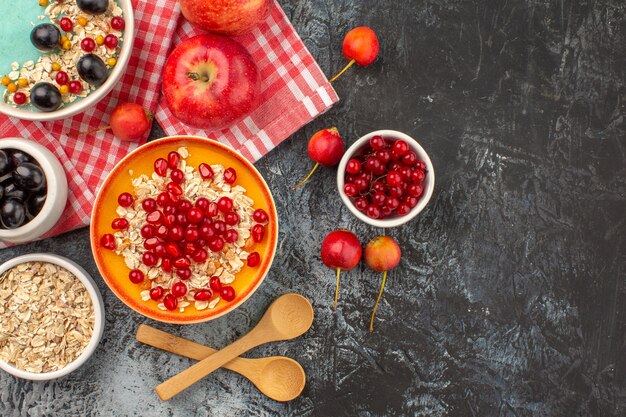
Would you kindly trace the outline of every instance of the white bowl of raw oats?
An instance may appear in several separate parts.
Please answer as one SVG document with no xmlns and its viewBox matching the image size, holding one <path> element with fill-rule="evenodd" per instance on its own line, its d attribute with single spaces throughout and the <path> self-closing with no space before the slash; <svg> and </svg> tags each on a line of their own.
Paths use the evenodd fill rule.
<svg viewBox="0 0 626 417">
<path fill-rule="evenodd" d="M 23 1 L 15 3 L 0 30 L 0 113 L 26 120 L 46 121 L 63 119 L 84 111 L 94 105 L 107 95 L 117 84 L 125 71 L 131 55 L 135 33 L 132 0 L 100 0 L 96 2 L 80 2 L 76 0 L 56 1 Z M 96 6 L 102 9 L 90 10 Z"/>
<path fill-rule="evenodd" d="M 55 379 L 67 375 L 85 363 L 95 350 L 102 336 L 104 325 L 104 306 L 99 290 L 87 272 L 71 260 L 54 254 L 36 253 L 16 257 L 0 265 L 0 368 L 17 377 L 39 381 Z"/>
</svg>

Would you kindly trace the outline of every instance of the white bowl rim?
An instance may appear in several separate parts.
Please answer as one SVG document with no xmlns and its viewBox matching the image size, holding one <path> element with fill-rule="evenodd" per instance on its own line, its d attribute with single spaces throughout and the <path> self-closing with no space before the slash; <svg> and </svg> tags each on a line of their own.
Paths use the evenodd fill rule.
<svg viewBox="0 0 626 417">
<path fill-rule="evenodd" d="M 0 265 L 0 274 L 17 265 L 27 262 L 48 262 L 62 267 L 66 269 L 76 276 L 86 288 L 91 298 L 94 309 L 95 320 L 93 333 L 90 341 L 81 354 L 72 362 L 60 370 L 44 373 L 35 373 L 22 370 L 12 366 L 6 362 L 0 360 L 0 368 L 13 375 L 20 378 L 37 381 L 42 381 L 55 379 L 66 375 L 74 371 L 86 362 L 96 349 L 102 336 L 104 328 L 104 306 L 101 295 L 95 283 L 91 277 L 84 269 L 74 262 L 69 259 L 62 256 L 51 253 L 33 253 L 16 257 L 7 261 Z"/>
<path fill-rule="evenodd" d="M 16 108 L 9 104 L 0 103 L 0 112 L 12 117 L 15 117 L 23 120 L 40 121 L 50 121 L 68 118 L 84 111 L 92 107 L 105 97 L 116 85 L 124 73 L 131 57 L 131 53 L 135 38 L 134 14 L 131 0 L 113 0 L 118 2 L 123 11 L 123 17 L 125 21 L 124 36 L 123 44 L 118 57 L 118 60 L 107 80 L 101 86 L 77 103 L 71 103 L 60 108 L 52 112 L 41 112 Z"/>
<path fill-rule="evenodd" d="M 0 138 L 0 149 L 17 149 L 23 151 L 33 157 L 42 169 L 46 178 L 47 196 L 45 203 L 40 212 L 31 220 L 27 223 L 15 229 L 0 229 L 0 240 L 4 240 L 8 242 L 22 242 L 21 237 L 27 237 L 37 234 L 33 239 L 42 235 L 49 231 L 58 221 L 61 216 L 67 201 L 68 185 L 67 178 L 62 165 L 55 155 L 44 146 L 34 141 L 22 138 L 11 137 L 9 138 Z M 63 206 L 54 217 L 50 217 L 56 205 L 61 203 L 56 201 L 59 196 Z M 42 227 L 43 223 L 50 221 L 49 227 Z"/>
<path fill-rule="evenodd" d="M 415 139 L 408 135 L 398 131 L 385 129 L 371 132 L 361 137 L 350 146 L 344 154 L 339 164 L 337 172 L 337 184 L 339 194 L 345 206 L 359 219 L 365 223 L 375 227 L 388 228 L 396 227 L 404 224 L 410 221 L 425 208 L 432 196 L 435 184 L 435 176 L 434 167 L 427 152 L 422 147 Z M 391 137 L 404 140 L 408 143 L 410 148 L 415 151 L 419 159 L 425 162 L 427 169 L 427 183 L 423 195 L 416 206 L 408 213 L 404 216 L 384 219 L 373 219 L 356 209 L 353 203 L 343 190 L 344 186 L 344 174 L 347 163 L 358 150 L 375 135 L 379 135 L 385 137 Z"/>
</svg>

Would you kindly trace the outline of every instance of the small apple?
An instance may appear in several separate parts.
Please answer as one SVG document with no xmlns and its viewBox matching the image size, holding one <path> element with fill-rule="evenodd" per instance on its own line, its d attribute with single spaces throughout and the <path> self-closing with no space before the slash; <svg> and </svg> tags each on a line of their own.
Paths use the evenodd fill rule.
<svg viewBox="0 0 626 417">
<path fill-rule="evenodd" d="M 268 16 L 272 0 L 179 0 L 181 10 L 185 18 L 193 24 L 206 31 L 229 36 L 236 36 L 247 32 L 256 26 Z"/>
<path fill-rule="evenodd" d="M 388 236 L 377 236 L 366 245 L 364 257 L 366 264 L 372 269 L 377 272 L 383 272 L 382 283 L 371 317 L 369 331 L 373 331 L 374 320 L 377 308 L 384 291 L 388 271 L 396 267 L 399 263 L 401 259 L 401 251 L 399 246 L 393 238 Z"/>
<path fill-rule="evenodd" d="M 351 30 L 345 36 L 342 47 L 345 58 L 350 62 L 337 74 L 328 81 L 332 83 L 355 63 L 361 66 L 367 66 L 373 63 L 378 57 L 380 46 L 376 33 L 370 28 L 362 25 Z"/>
<path fill-rule="evenodd" d="M 342 270 L 350 270 L 356 267 L 362 256 L 362 249 L 361 244 L 357 237 L 352 232 L 345 230 L 336 230 L 329 233 L 323 241 L 321 247 L 321 258 L 323 262 L 327 267 L 336 271 L 336 288 L 334 300 L 333 309 L 336 309 L 339 294 L 340 276 Z"/>
<path fill-rule="evenodd" d="M 308 156 L 316 163 L 312 169 L 306 177 L 291 189 L 296 189 L 305 183 L 313 174 L 320 165 L 330 167 L 337 165 L 343 156 L 345 148 L 344 142 L 336 127 L 332 127 L 327 129 L 323 129 L 315 133 L 310 139 L 308 143 Z"/>
<path fill-rule="evenodd" d="M 191 37 L 176 47 L 167 60 L 163 78 L 163 92 L 166 103 L 174 116 L 187 125 L 204 129 L 218 130 L 229 126 L 250 113 L 256 106 L 260 93 L 260 77 L 258 69 L 251 56 L 243 46 L 234 40 L 223 36 L 208 34 Z"/>
</svg>

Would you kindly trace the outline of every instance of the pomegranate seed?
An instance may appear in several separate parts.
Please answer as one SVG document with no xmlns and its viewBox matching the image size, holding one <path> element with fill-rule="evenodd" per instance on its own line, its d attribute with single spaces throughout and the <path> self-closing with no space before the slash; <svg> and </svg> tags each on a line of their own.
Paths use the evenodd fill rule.
<svg viewBox="0 0 626 417">
<path fill-rule="evenodd" d="M 362 212 L 366 209 L 368 205 L 368 200 L 362 197 L 357 199 L 354 202 L 356 209 Z"/>
<path fill-rule="evenodd" d="M 151 225 L 147 224 L 143 226 L 142 227 L 140 231 L 141 236 L 145 239 L 148 239 L 154 237 L 155 233 L 155 227 Z"/>
<path fill-rule="evenodd" d="M 385 204 L 387 197 L 384 193 L 377 192 L 372 195 L 371 199 L 373 204 L 377 206 L 382 206 Z"/>
<path fill-rule="evenodd" d="M 59 25 L 60 27 L 63 31 L 68 32 L 72 31 L 73 27 L 73 23 L 72 20 L 66 17 L 64 17 L 60 20 Z"/>
<path fill-rule="evenodd" d="M 233 184 L 236 180 L 237 176 L 235 169 L 231 168 L 227 168 L 224 172 L 224 181 L 229 184 Z"/>
<path fill-rule="evenodd" d="M 168 234 L 168 238 L 174 241 L 179 241 L 183 239 L 184 238 L 184 234 L 182 226 L 178 225 L 176 225 L 169 229 Z"/>
<path fill-rule="evenodd" d="M 182 282 L 178 281 L 172 285 L 171 291 L 174 296 L 178 298 L 178 297 L 182 297 L 186 295 L 187 291 L 187 285 Z"/>
<path fill-rule="evenodd" d="M 184 236 L 186 241 L 191 242 L 198 240 L 200 236 L 199 228 L 195 226 L 191 226 L 186 229 L 185 228 Z"/>
<path fill-rule="evenodd" d="M 209 283 L 210 287 L 213 291 L 218 292 L 221 290 L 221 282 L 219 278 L 220 277 L 214 276 L 212 278 L 211 276 Z"/>
<path fill-rule="evenodd" d="M 168 162 L 164 159 L 162 158 L 158 158 L 154 163 L 154 170 L 159 176 L 164 177 L 166 176 L 168 166 Z"/>
<path fill-rule="evenodd" d="M 178 225 L 182 225 L 186 224 L 187 221 L 186 216 L 184 213 L 177 213 L 175 214 L 176 218 L 176 222 Z"/>
<path fill-rule="evenodd" d="M 212 225 L 215 232 L 215 234 L 220 235 L 220 236 L 224 234 L 226 230 L 226 224 L 225 222 L 220 220 L 216 220 Z"/>
<path fill-rule="evenodd" d="M 376 151 L 375 155 L 383 164 L 387 164 L 391 159 L 391 153 L 388 149 L 384 149 Z"/>
<path fill-rule="evenodd" d="M 203 289 L 195 292 L 194 297 L 195 300 L 200 301 L 207 301 L 211 299 L 212 295 L 212 294 L 211 290 L 207 289 Z"/>
<path fill-rule="evenodd" d="M 221 251 L 224 245 L 224 241 L 222 238 L 215 236 L 210 239 L 208 243 L 208 246 L 211 251 L 216 252 Z"/>
<path fill-rule="evenodd" d="M 171 311 L 176 309 L 178 304 L 178 301 L 176 297 L 175 298 L 172 294 L 168 294 L 163 298 L 163 303 L 166 308 Z"/>
<path fill-rule="evenodd" d="M 226 286 L 221 288 L 220 293 L 221 298 L 229 302 L 234 300 L 236 295 L 234 289 L 230 286 Z"/>
<path fill-rule="evenodd" d="M 206 224 L 204 224 L 200 226 L 199 230 L 200 234 L 203 238 L 208 239 L 214 236 L 215 234 L 214 228 L 210 225 Z"/>
<path fill-rule="evenodd" d="M 127 192 L 123 192 L 125 193 L 121 193 L 118 197 L 118 204 L 123 207 L 129 207 L 133 204 L 134 200 L 133 196 L 129 193 Z"/>
<path fill-rule="evenodd" d="M 394 187 L 400 186 L 402 183 L 402 176 L 399 171 L 390 171 L 387 175 L 386 177 L 386 181 L 389 186 Z"/>
<path fill-rule="evenodd" d="M 230 211 L 232 212 L 225 213 L 224 220 L 226 224 L 232 226 L 238 224 L 240 219 L 238 214 L 235 212 Z"/>
<path fill-rule="evenodd" d="M 346 167 L 346 172 L 353 175 L 359 174 L 361 171 L 361 164 L 359 160 L 355 159 L 350 159 L 347 164 Z"/>
<path fill-rule="evenodd" d="M 178 245 L 172 242 L 169 242 L 165 244 L 165 248 L 168 254 L 175 258 L 181 257 L 182 253 Z"/>
<path fill-rule="evenodd" d="M 182 269 L 177 269 L 176 273 L 179 278 L 183 280 L 188 280 L 191 276 L 191 270 L 188 268 L 180 268 Z"/>
<path fill-rule="evenodd" d="M 104 43 L 105 46 L 110 49 L 115 49 L 118 45 L 119 41 L 117 36 L 113 34 L 109 34 L 105 36 Z"/>
<path fill-rule="evenodd" d="M 148 223 L 157 225 L 161 225 L 164 219 L 163 213 L 159 210 L 155 210 L 147 215 L 146 220 Z"/>
<path fill-rule="evenodd" d="M 186 242 L 183 246 L 183 251 L 184 251 L 186 255 L 190 256 L 198 250 L 199 246 L 194 242 Z"/>
<path fill-rule="evenodd" d="M 174 182 L 169 182 L 167 185 L 167 189 L 169 193 L 175 195 L 175 196 L 179 196 L 183 194 L 183 191 L 180 185 Z"/>
<path fill-rule="evenodd" d="M 172 262 L 170 258 L 169 257 L 163 259 L 161 265 L 161 269 L 166 273 L 170 273 L 172 270 Z"/>
<path fill-rule="evenodd" d="M 110 24 L 111 28 L 118 31 L 122 31 L 125 27 L 125 22 L 123 18 L 118 16 L 114 16 L 111 20 Z"/>
<path fill-rule="evenodd" d="M 222 197 L 217 201 L 218 209 L 218 210 L 222 212 L 222 213 L 226 213 L 231 211 L 233 207 L 233 200 L 228 197 Z"/>
<path fill-rule="evenodd" d="M 201 163 L 198 168 L 200 174 L 202 178 L 206 180 L 211 179 L 214 177 L 214 172 L 212 168 L 207 164 L 205 163 Z"/>
<path fill-rule="evenodd" d="M 27 96 L 22 92 L 16 92 L 13 96 L 13 101 L 16 105 L 20 105 L 25 104 L 27 100 Z"/>
<path fill-rule="evenodd" d="M 251 230 L 251 234 L 255 242 L 258 243 L 262 241 L 265 233 L 265 228 L 264 226 L 259 224 L 255 224 L 252 228 Z"/>
<path fill-rule="evenodd" d="M 83 89 L 81 82 L 76 80 L 74 80 L 69 83 L 69 91 L 73 94 L 79 94 Z"/>
<path fill-rule="evenodd" d="M 191 223 L 198 223 L 202 220 L 204 216 L 202 211 L 200 209 L 196 208 L 192 208 L 187 211 L 186 216 L 187 221 Z"/>
<path fill-rule="evenodd" d="M 175 218 L 176 208 L 173 206 L 169 205 L 165 207 L 164 206 L 163 211 L 164 215 L 174 215 Z"/>
<path fill-rule="evenodd" d="M 174 226 L 176 223 L 176 216 L 173 214 L 168 214 L 164 216 L 163 224 L 168 227 Z M 172 209 L 171 205 L 170 207 L 166 207 L 166 209 Z"/>
<path fill-rule="evenodd" d="M 422 195 L 423 191 L 423 187 L 417 184 L 410 184 L 407 188 L 407 193 L 411 196 L 415 197 L 419 197 Z"/>
<path fill-rule="evenodd" d="M 155 233 L 158 238 L 162 239 L 166 239 L 169 235 L 169 229 L 165 226 L 159 226 L 156 231 Z"/>
<path fill-rule="evenodd" d="M 93 51 L 96 47 L 96 43 L 92 38 L 86 37 L 81 42 L 81 47 L 84 51 L 88 53 Z"/>
<path fill-rule="evenodd" d="M 409 146 L 405 141 L 401 140 L 396 140 L 392 146 L 392 151 L 397 155 L 401 157 L 408 153 L 410 149 L 409 150 Z"/>
<path fill-rule="evenodd" d="M 155 238 L 156 237 L 152 237 L 147 239 L 146 239 L 143 244 L 144 248 L 150 250 L 154 249 L 159 243 L 160 242 L 159 239 Z"/>
<path fill-rule="evenodd" d="M 176 258 L 174 261 L 174 266 L 178 269 L 188 268 L 191 264 L 190 259 L 184 256 L 183 256 Z"/>
<path fill-rule="evenodd" d="M 67 73 L 63 71 L 58 71 L 55 76 L 55 80 L 60 86 L 65 85 L 67 85 L 69 82 L 69 77 Z"/>
<path fill-rule="evenodd" d="M 198 247 L 202 248 L 207 246 L 207 242 L 206 240 L 201 238 L 202 239 L 198 239 L 195 243 Z"/>
<path fill-rule="evenodd" d="M 397 207 L 396 212 L 397 214 L 402 216 L 407 214 L 410 212 L 410 208 L 407 204 L 403 203 L 402 203 Z"/>
<path fill-rule="evenodd" d="M 359 192 L 357 188 L 354 184 L 350 183 L 346 183 L 344 186 L 344 190 L 343 188 L 345 194 L 350 197 L 355 197 Z"/>
<path fill-rule="evenodd" d="M 264 209 L 261 208 L 257 209 L 253 212 L 253 219 L 258 223 L 266 223 L 269 219 L 268 215 Z"/>
<path fill-rule="evenodd" d="M 237 231 L 233 229 L 227 229 L 224 235 L 224 240 L 228 243 L 233 243 L 237 241 L 239 236 Z"/>
<path fill-rule="evenodd" d="M 176 206 L 180 200 L 180 196 L 171 192 L 167 191 L 171 203 L 170 205 Z M 169 183 L 172 184 L 177 185 L 174 183 Z"/>
<path fill-rule="evenodd" d="M 159 286 L 153 287 L 155 288 L 150 289 L 150 298 L 155 301 L 160 300 L 163 295 L 164 291 L 163 287 Z"/>
<path fill-rule="evenodd" d="M 144 274 L 141 270 L 137 269 L 132 269 L 129 274 L 129 278 L 132 283 L 137 284 L 143 282 L 144 278 Z"/>
<path fill-rule="evenodd" d="M 203 197 L 200 197 L 195 201 L 194 206 L 204 212 L 206 211 L 210 203 L 208 199 Z"/>
<path fill-rule="evenodd" d="M 100 243 L 100 245 L 106 249 L 113 250 L 116 248 L 115 237 L 111 234 L 106 234 L 101 237 Z"/>
<path fill-rule="evenodd" d="M 381 213 L 381 211 L 379 207 L 373 204 L 369 204 L 366 210 L 366 215 L 372 219 L 376 219 L 380 217 Z"/>
<path fill-rule="evenodd" d="M 173 151 L 168 154 L 167 160 L 169 168 L 173 170 L 178 168 L 181 158 L 180 154 L 175 151 Z"/>
<path fill-rule="evenodd" d="M 375 150 L 380 150 L 385 148 L 386 147 L 386 143 L 383 137 L 379 135 L 376 135 L 371 138 L 370 139 L 369 143 L 371 147 Z"/>
<path fill-rule="evenodd" d="M 157 256 L 153 253 L 151 252 L 144 252 L 142 256 L 142 262 L 147 266 L 155 266 L 158 260 Z"/>
<path fill-rule="evenodd" d="M 218 212 L 218 208 L 217 203 L 213 202 L 211 202 L 205 211 L 207 217 L 211 218 L 216 216 Z"/>
<path fill-rule="evenodd" d="M 250 267 L 255 267 L 259 265 L 260 263 L 260 256 L 258 252 L 253 252 L 249 254 L 247 258 L 247 265 Z"/>
<path fill-rule="evenodd" d="M 418 161 L 417 154 L 413 151 L 408 151 L 402 158 L 402 163 L 408 166 L 414 166 L 417 162 Z"/>
<path fill-rule="evenodd" d="M 156 210 L 157 206 L 156 200 L 155 200 L 151 198 L 148 198 L 142 201 L 142 208 L 147 212 L 151 212 L 155 210 Z"/>
<path fill-rule="evenodd" d="M 173 182 L 177 184 L 181 184 L 184 180 L 184 173 L 179 169 L 175 169 L 170 173 L 170 177 Z"/>
<path fill-rule="evenodd" d="M 111 227 L 114 229 L 119 230 L 123 230 L 127 228 L 128 228 L 129 224 L 127 220 L 123 218 L 117 218 L 112 221 Z"/>
<path fill-rule="evenodd" d="M 412 183 L 419 184 L 423 181 L 425 177 L 425 173 L 422 170 L 418 169 L 414 169 L 411 173 L 410 180 Z"/>
<path fill-rule="evenodd" d="M 208 257 L 208 253 L 206 250 L 201 248 L 202 249 L 197 249 L 191 256 L 194 261 L 198 263 L 202 263 L 206 261 Z"/>
<path fill-rule="evenodd" d="M 157 196 L 156 203 L 159 207 L 163 207 L 171 204 L 171 200 L 168 192 L 162 192 Z"/>
</svg>

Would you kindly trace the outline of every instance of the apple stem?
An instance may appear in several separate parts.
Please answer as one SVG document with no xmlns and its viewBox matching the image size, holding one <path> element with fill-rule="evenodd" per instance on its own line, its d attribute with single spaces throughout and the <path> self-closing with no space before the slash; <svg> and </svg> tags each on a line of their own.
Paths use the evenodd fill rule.
<svg viewBox="0 0 626 417">
<path fill-rule="evenodd" d="M 336 275 L 336 289 L 335 294 L 333 307 L 333 311 L 336 311 L 336 309 L 338 301 L 339 293 L 340 281 L 340 277 L 341 269 L 339 268 L 337 268 Z"/>
<path fill-rule="evenodd" d="M 309 173 L 305 178 L 292 188 L 292 190 L 294 190 L 298 188 L 308 181 L 313 174 L 319 166 L 319 163 L 316 163 L 312 170 Z"/>
<path fill-rule="evenodd" d="M 101 127 L 99 127 L 99 128 L 87 131 L 79 132 L 75 132 L 70 134 L 69 136 L 76 137 L 83 135 L 86 135 L 110 129 L 112 127 L 109 125 Z"/>
<path fill-rule="evenodd" d="M 370 333 L 373 332 L 374 322 L 374 320 L 378 305 L 381 298 L 383 294 L 385 285 L 386 283 L 387 271 L 383 271 L 383 277 L 381 287 L 374 307 L 372 312 L 369 329 Z"/>
<path fill-rule="evenodd" d="M 200 80 L 204 82 L 208 82 L 210 79 L 211 78 L 207 75 L 202 75 L 196 72 L 188 72 L 184 75 L 187 77 L 195 81 L 196 81 Z"/>
<path fill-rule="evenodd" d="M 334 82 L 334 81 L 352 66 L 356 61 L 353 58 L 342 70 L 329 80 L 330 83 Z"/>
</svg>

